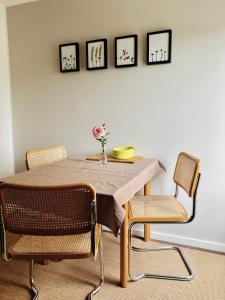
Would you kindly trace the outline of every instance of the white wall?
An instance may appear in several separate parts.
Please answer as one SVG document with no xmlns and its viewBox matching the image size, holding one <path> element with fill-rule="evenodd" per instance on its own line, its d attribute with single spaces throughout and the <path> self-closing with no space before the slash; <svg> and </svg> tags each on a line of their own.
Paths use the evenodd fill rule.
<svg viewBox="0 0 225 300">
<path fill-rule="evenodd" d="M 0 0 L 0 4 L 4 5 L 6 7 L 20 5 L 22 4 L 31 2 L 36 1 L 40 1 L 38 0 Z"/>
<path fill-rule="evenodd" d="M 201 158 L 202 164 L 202 177 L 200 185 L 196 220 L 189 225 L 152 227 L 154 231 L 163 233 L 153 236 L 225 251 L 225 203 L 224 199 L 225 191 L 225 141 L 224 137 L 225 121 L 225 4 L 224 0 L 207 1 L 203 0 L 157 0 L 122 1 L 88 0 L 46 0 L 8 9 L 8 16 L 13 102 L 14 136 L 17 170 L 24 169 L 24 154 L 27 148 L 59 144 L 64 144 L 70 154 L 81 152 L 94 153 L 100 149 L 92 137 L 90 132 L 93 126 L 104 121 L 110 130 L 108 149 L 118 145 L 134 145 L 138 154 L 158 158 L 166 165 L 167 173 L 153 181 L 153 191 L 169 193 L 173 191 L 171 178 L 177 155 L 180 151 L 185 150 Z M 146 66 L 145 61 L 146 44 L 145 40 L 146 32 L 169 28 L 173 31 L 172 50 L 172 64 L 158 66 Z M 138 67 L 134 68 L 114 69 L 113 64 L 114 58 L 113 37 L 118 36 L 137 33 L 139 41 L 139 58 Z M 109 45 L 109 70 L 87 72 L 85 68 L 85 41 L 97 38 L 107 38 Z M 58 44 L 77 41 L 81 46 L 81 72 L 61 74 L 58 69 Z"/>
<path fill-rule="evenodd" d="M 9 66 L 8 47 L 7 26 L 6 13 L 6 9 L 0 3 L 0 66 L 0 178 L 11 175 L 14 171 L 14 163 L 12 143 L 11 105 L 10 90 L 10 79 Z"/>
</svg>

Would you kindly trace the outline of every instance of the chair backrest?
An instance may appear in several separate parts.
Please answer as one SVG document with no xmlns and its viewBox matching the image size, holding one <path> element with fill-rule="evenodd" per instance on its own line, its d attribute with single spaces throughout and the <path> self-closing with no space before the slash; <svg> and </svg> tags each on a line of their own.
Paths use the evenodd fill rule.
<svg viewBox="0 0 225 300">
<path fill-rule="evenodd" d="M 175 183 L 186 191 L 190 198 L 191 197 L 192 197 L 196 189 L 197 184 L 199 175 L 200 164 L 200 160 L 191 155 L 184 152 L 181 152 L 178 157 L 175 169 L 173 178 Z"/>
<path fill-rule="evenodd" d="M 29 149 L 26 153 L 26 164 L 27 170 L 28 170 L 48 164 L 52 163 L 52 162 L 61 160 L 66 158 L 67 156 L 66 149 L 62 146 L 57 146 L 55 147 L 41 148 Z"/>
<path fill-rule="evenodd" d="M 96 194 L 95 190 L 90 184 L 81 183 L 83 184 L 78 184 L 59 186 L 30 186 L 6 184 L 0 184 L 0 202 L 2 206 L 4 225 L 6 230 L 14 233 L 36 235 L 64 235 L 85 233 L 91 231 L 91 226 L 93 222 L 92 208 L 94 200 L 95 204 Z"/>
</svg>

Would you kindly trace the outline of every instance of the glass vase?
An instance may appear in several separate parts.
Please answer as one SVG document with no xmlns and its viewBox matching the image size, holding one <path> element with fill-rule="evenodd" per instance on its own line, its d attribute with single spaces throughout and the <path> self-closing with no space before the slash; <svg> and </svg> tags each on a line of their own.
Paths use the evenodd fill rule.
<svg viewBox="0 0 225 300">
<path fill-rule="evenodd" d="M 106 165 L 107 163 L 107 157 L 105 149 L 105 147 L 103 144 L 102 149 L 100 155 L 100 164 L 102 165 Z"/>
</svg>

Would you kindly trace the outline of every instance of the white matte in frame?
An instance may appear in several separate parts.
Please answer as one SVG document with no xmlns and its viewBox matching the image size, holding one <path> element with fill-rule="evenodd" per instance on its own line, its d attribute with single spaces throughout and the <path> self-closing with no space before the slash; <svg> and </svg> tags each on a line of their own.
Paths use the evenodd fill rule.
<svg viewBox="0 0 225 300">
<path fill-rule="evenodd" d="M 126 37 L 128 38 L 117 39 L 117 65 L 127 65 L 134 64 L 135 60 L 135 38 L 133 37 Z"/>
<path fill-rule="evenodd" d="M 169 56 L 169 33 L 167 32 L 163 32 L 165 33 L 161 33 L 149 35 L 149 58 L 148 56 L 149 62 L 154 62 L 167 61 Z"/>
</svg>

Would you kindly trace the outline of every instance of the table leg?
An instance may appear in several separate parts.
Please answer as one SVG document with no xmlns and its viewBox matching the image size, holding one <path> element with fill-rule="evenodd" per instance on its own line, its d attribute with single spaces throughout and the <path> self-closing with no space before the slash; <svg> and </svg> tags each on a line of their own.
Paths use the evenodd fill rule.
<svg viewBox="0 0 225 300">
<path fill-rule="evenodd" d="M 144 241 L 146 242 L 150 241 L 150 226 L 149 224 L 145 224 L 144 227 Z M 147 182 L 144 187 L 144 195 L 146 195 L 146 196 L 151 194 L 151 183 L 149 182 Z"/>
<path fill-rule="evenodd" d="M 124 206 L 125 212 L 125 218 L 121 227 L 120 232 L 120 283 L 123 288 L 127 287 L 128 281 L 128 204 L 127 202 Z"/>
</svg>

